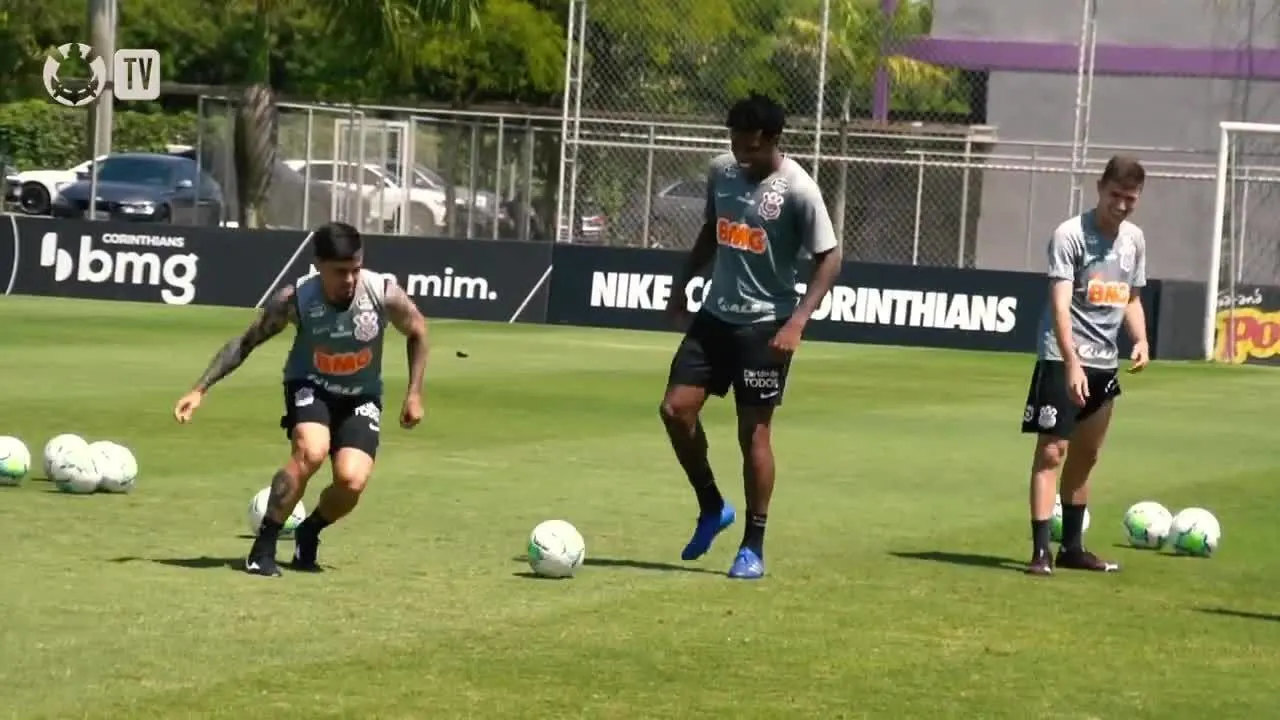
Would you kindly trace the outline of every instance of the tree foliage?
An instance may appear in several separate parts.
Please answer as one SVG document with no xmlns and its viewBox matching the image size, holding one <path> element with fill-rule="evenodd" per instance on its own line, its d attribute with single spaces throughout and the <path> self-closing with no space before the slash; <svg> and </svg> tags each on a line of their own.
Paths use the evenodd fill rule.
<svg viewBox="0 0 1280 720">
<path fill-rule="evenodd" d="M 282 99 L 346 103 L 466 105 L 497 102 L 559 108 L 564 79 L 569 0 L 136 0 L 121 3 L 119 46 L 159 49 L 166 81 L 232 87 L 265 82 Z M 727 101 L 756 89 L 778 96 L 793 115 L 812 115 L 816 107 L 819 0 L 611 0 L 591 3 L 587 27 L 583 107 L 589 112 L 614 112 L 645 116 L 719 118 Z M 828 113 L 849 105 L 854 117 L 866 115 L 875 71 L 886 43 L 928 30 L 926 3 L 899 2 L 899 14 L 887 25 L 878 14 L 879 0 L 833 0 L 828 56 Z M 39 74 L 46 54 L 55 45 L 89 38 L 84 0 L 0 0 L 0 103 L 44 97 Z M 955 73 L 904 60 L 888 61 L 895 78 L 895 107 L 920 111 L 962 111 L 967 100 Z M 121 107 L 139 113 L 193 110 L 194 98 L 166 98 L 161 105 L 139 103 Z"/>
</svg>

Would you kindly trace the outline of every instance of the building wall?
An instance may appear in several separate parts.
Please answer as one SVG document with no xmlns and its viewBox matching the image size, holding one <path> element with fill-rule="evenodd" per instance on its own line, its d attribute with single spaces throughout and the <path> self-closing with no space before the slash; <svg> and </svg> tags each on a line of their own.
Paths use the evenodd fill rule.
<svg viewBox="0 0 1280 720">
<path fill-rule="evenodd" d="M 1143 148 L 1130 151 L 1146 161 L 1152 174 L 1135 220 L 1146 229 L 1151 247 L 1151 273 L 1159 278 L 1204 279 L 1207 269 L 1213 220 L 1214 183 L 1211 177 L 1191 178 L 1213 174 L 1220 120 L 1243 120 L 1280 123 L 1280 83 L 1256 80 L 1153 77 L 1096 77 L 1090 111 L 1090 167 L 1098 169 L 1115 146 Z M 1280 48 L 1280 0 L 1099 0 L 1098 44 L 1268 49 Z M 1042 269 L 1047 235 L 1068 212 L 1070 175 L 1012 170 L 990 170 L 983 173 L 981 210 L 976 232 L 976 265 L 1002 269 Z M 989 80 L 987 118 L 1003 141 L 992 152 L 1010 158 L 1030 156 L 1033 147 L 1017 141 L 1057 142 L 1059 147 L 1036 146 L 1036 166 L 1068 167 L 1076 103 L 1076 76 L 993 71 Z M 1065 0 L 935 0 L 934 37 L 947 38 L 1079 43 L 1083 3 Z M 1249 183 L 1247 213 L 1240 260 L 1242 280 L 1280 284 L 1280 181 Z M 1280 135 L 1246 137 L 1247 154 L 1252 163 L 1280 168 Z M 1094 201 L 1092 177 L 1086 183 L 1085 204 Z M 1023 167 L 1032 163 L 1001 158 L 995 163 Z"/>
</svg>

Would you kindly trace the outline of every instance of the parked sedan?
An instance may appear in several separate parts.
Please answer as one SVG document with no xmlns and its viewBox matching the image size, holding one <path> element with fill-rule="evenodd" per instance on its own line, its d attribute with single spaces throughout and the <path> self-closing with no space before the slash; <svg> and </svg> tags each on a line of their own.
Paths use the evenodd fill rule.
<svg viewBox="0 0 1280 720">
<path fill-rule="evenodd" d="M 216 226 L 221 223 L 224 204 L 222 189 L 207 173 L 197 171 L 196 163 L 188 158 L 167 154 L 139 153 L 122 153 L 109 156 L 98 164 L 97 196 L 95 206 L 99 216 L 114 220 Z M 88 212 L 91 183 L 89 172 L 78 174 L 76 182 L 61 189 L 53 204 L 52 213 L 55 218 L 84 218 Z"/>
</svg>

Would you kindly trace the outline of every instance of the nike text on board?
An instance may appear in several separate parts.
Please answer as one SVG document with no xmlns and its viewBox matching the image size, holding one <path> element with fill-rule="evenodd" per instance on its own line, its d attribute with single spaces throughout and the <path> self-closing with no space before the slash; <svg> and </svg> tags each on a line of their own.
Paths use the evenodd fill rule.
<svg viewBox="0 0 1280 720">
<path fill-rule="evenodd" d="M 854 323 L 998 333 L 1010 333 L 1016 325 L 1018 299 L 1014 297 L 906 289 L 851 287 L 837 284 L 824 298 L 812 319 L 843 323 Z M 591 307 L 642 310 L 662 310 L 673 293 L 674 279 L 671 275 L 596 271 L 592 275 L 589 303 Z M 687 310 L 694 312 L 700 310 L 709 282 L 703 278 L 694 278 L 685 288 Z M 798 283 L 797 292 L 803 294 L 807 286 Z"/>
</svg>

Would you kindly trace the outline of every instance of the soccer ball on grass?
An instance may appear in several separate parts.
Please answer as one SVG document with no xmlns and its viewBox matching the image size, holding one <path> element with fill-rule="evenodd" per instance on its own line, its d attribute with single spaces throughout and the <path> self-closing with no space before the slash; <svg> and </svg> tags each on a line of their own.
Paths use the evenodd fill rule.
<svg viewBox="0 0 1280 720">
<path fill-rule="evenodd" d="M 248 511 L 248 525 L 250 533 L 255 536 L 259 533 L 263 521 L 266 515 L 272 488 L 268 486 L 259 491 L 252 499 Z M 291 535 L 306 517 L 306 508 L 300 499 L 286 520 L 282 530 L 282 535 Z"/>
<path fill-rule="evenodd" d="M 1213 555 L 1219 544 L 1221 537 L 1221 530 L 1219 522 L 1213 514 L 1207 510 L 1193 507 L 1181 510 L 1173 517 L 1170 535 L 1170 544 L 1176 554 L 1199 557 L 1209 557 Z"/>
<path fill-rule="evenodd" d="M 551 578 L 568 578 L 573 576 L 585 560 L 585 541 L 576 528 L 565 520 L 548 520 L 537 525 L 530 534 L 527 548 L 529 565 L 537 576 Z"/>
<path fill-rule="evenodd" d="M 31 459 L 29 451 L 23 442 L 16 437 L 6 436 L 0 436 L 0 486 L 16 486 L 21 482 L 30 470 Z"/>
<path fill-rule="evenodd" d="M 95 454 L 91 451 L 88 443 L 78 435 L 70 434 L 62 434 L 51 439 L 44 448 L 44 466 L 47 479 L 51 480 L 59 490 L 73 494 L 90 494 L 97 490 L 101 480 L 101 474 L 96 465 Z"/>
<path fill-rule="evenodd" d="M 1127 540 L 1132 547 L 1147 549 L 1160 549 L 1169 538 L 1174 519 L 1170 511 L 1158 502 L 1150 501 L 1142 501 L 1131 506 L 1124 515 L 1123 524 Z"/>
<path fill-rule="evenodd" d="M 129 493 L 134 487 L 138 471 L 137 459 L 129 449 L 117 443 L 109 441 L 92 442 L 88 447 L 101 478 L 97 490 L 113 493 Z"/>
</svg>

